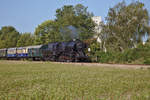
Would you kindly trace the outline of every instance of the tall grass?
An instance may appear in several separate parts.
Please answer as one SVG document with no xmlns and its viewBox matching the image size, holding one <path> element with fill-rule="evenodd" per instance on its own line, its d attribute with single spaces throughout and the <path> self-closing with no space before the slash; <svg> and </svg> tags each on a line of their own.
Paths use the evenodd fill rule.
<svg viewBox="0 0 150 100">
<path fill-rule="evenodd" d="M 150 100 L 150 69 L 128 69 L 110 68 L 91 66 L 90 67 L 86 66 L 70 65 L 61 64 L 57 64 L 46 62 L 24 62 L 0 61 L 0 100 Z"/>
</svg>

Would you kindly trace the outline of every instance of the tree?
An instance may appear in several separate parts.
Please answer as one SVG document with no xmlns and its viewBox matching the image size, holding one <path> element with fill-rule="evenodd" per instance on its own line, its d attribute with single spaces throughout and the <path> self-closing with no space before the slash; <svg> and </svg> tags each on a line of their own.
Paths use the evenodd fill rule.
<svg viewBox="0 0 150 100">
<path fill-rule="evenodd" d="M 2 33 L 0 29 L 0 37 Z"/>
<path fill-rule="evenodd" d="M 50 42 L 64 41 L 68 41 L 74 39 L 74 38 L 77 39 L 85 40 L 91 38 L 92 36 L 93 38 L 95 25 L 91 18 L 93 14 L 92 14 L 87 11 L 87 7 L 82 6 L 84 5 L 79 4 L 75 6 L 70 5 L 64 6 L 61 8 L 56 10 L 56 19 L 54 21 L 50 20 L 48 20 L 39 25 L 35 30 L 34 34 L 35 36 L 35 44 L 46 44 Z"/>
<path fill-rule="evenodd" d="M 34 36 L 30 33 L 22 33 L 24 34 L 20 34 L 19 41 L 18 39 L 17 46 L 20 47 L 27 46 L 35 44 L 34 43 Z"/>
<path fill-rule="evenodd" d="M 114 7 L 109 9 L 108 16 L 107 14 L 106 20 L 106 24 L 103 24 L 102 27 L 102 29 L 103 27 L 101 36 L 103 39 L 103 43 L 106 43 L 107 50 L 108 49 L 115 51 L 123 51 L 128 48 L 135 48 L 138 43 L 142 42 L 142 39 L 145 34 L 150 34 L 149 27 L 149 15 L 147 9 L 144 8 L 144 4 L 139 2 L 140 1 L 134 2 L 128 5 L 127 6 L 124 1 L 118 4 Z"/>
<path fill-rule="evenodd" d="M 62 28 L 66 29 L 66 27 L 72 26 L 77 30 L 76 32 L 78 33 L 75 33 L 79 35 L 76 35 L 80 38 L 78 39 L 84 40 L 88 39 L 92 37 L 93 37 L 94 33 L 95 24 L 94 23 L 91 18 L 93 15 L 93 14 L 88 12 L 87 9 L 87 7 L 82 6 L 84 5 L 79 4 L 75 6 L 70 5 L 66 6 L 65 6 L 61 8 L 56 10 L 56 22 L 59 23 L 60 29 L 64 29 Z"/>
<path fill-rule="evenodd" d="M 35 44 L 45 44 L 51 42 L 56 42 L 61 40 L 61 36 L 58 28 L 59 28 L 56 22 L 51 20 L 48 20 L 46 21 L 41 24 L 35 29 L 35 34 L 34 32 L 35 38 Z"/>
<path fill-rule="evenodd" d="M 14 27 L 10 26 L 5 26 L 1 28 L 0 33 L 1 33 L 0 38 L 0 48 L 7 48 L 12 47 L 16 47 L 18 38 L 19 38 L 19 32 L 17 31 L 16 30 Z"/>
</svg>

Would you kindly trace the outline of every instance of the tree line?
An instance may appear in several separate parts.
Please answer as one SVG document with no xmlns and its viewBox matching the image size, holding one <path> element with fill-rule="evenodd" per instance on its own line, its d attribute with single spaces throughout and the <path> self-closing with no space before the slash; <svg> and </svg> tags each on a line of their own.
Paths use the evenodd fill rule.
<svg viewBox="0 0 150 100">
<path fill-rule="evenodd" d="M 92 50 L 91 49 L 90 57 L 92 61 L 104 63 L 124 63 L 143 64 L 150 64 L 150 41 L 149 37 L 150 33 L 150 18 L 148 10 L 145 8 L 144 4 L 138 1 L 133 2 L 127 5 L 124 1 L 119 3 L 113 7 L 109 9 L 107 17 L 105 18 L 105 22 L 101 23 L 102 30 L 99 36 L 101 40 L 100 44 L 95 41 L 97 40 L 90 41 L 90 46 Z"/>
<path fill-rule="evenodd" d="M 36 27 L 35 31 L 33 34 L 29 33 L 20 33 L 12 26 L 5 26 L 1 28 L 0 33 L 0 48 L 6 48 L 13 47 L 26 46 L 31 45 L 46 44 L 50 42 L 55 42 L 68 41 L 74 39 L 79 39 L 86 42 L 89 46 L 91 48 L 91 52 L 87 54 L 94 60 L 91 61 L 106 62 L 119 62 L 120 58 L 125 60 L 124 62 L 128 62 L 130 61 L 126 61 L 127 60 L 133 56 L 137 56 L 137 55 L 134 55 L 133 51 L 138 52 L 137 48 L 140 48 L 139 52 L 142 52 L 142 48 L 148 48 L 150 49 L 148 44 L 150 43 L 149 41 L 150 29 L 150 18 L 148 10 L 146 9 L 144 4 L 138 1 L 134 1 L 130 4 L 126 4 L 125 1 L 123 1 L 114 6 L 114 7 L 110 8 L 104 22 L 100 22 L 100 28 L 101 26 L 102 30 L 99 34 L 98 32 L 98 36 L 101 40 L 101 43 L 98 43 L 95 38 L 93 38 L 96 33 L 94 30 L 96 25 L 91 18 L 95 15 L 93 13 L 88 11 L 88 7 L 83 6 L 82 4 L 78 4 L 74 6 L 72 5 L 66 5 L 61 8 L 56 9 L 56 18 L 53 20 L 47 20 L 42 23 Z M 141 43 L 143 43 L 143 39 L 144 37 L 149 38 L 146 42 L 146 47 Z M 141 58 L 138 55 L 139 58 L 137 59 L 144 59 L 146 58 Z M 131 57 L 128 58 L 129 53 Z M 111 59 L 115 57 L 117 59 Z"/>
<path fill-rule="evenodd" d="M 36 27 L 34 34 L 28 33 L 20 33 L 12 26 L 5 26 L 1 28 L 0 33 L 0 48 L 4 48 L 15 47 L 33 45 L 46 44 L 50 42 L 56 42 L 67 41 L 71 40 L 75 38 L 76 39 L 84 40 L 92 38 L 94 34 L 94 30 L 95 24 L 92 20 L 91 17 L 94 15 L 86 10 L 88 8 L 80 4 L 78 4 L 74 6 L 70 5 L 64 6 L 63 7 L 56 10 L 56 19 L 54 20 L 47 20 L 42 23 Z"/>
</svg>

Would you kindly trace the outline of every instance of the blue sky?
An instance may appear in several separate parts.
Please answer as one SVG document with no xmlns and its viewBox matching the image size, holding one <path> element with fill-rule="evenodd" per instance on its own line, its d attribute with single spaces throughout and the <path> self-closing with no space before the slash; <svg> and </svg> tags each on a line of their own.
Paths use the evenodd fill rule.
<svg viewBox="0 0 150 100">
<path fill-rule="evenodd" d="M 79 3 L 85 5 L 83 6 L 88 6 L 88 11 L 93 12 L 95 16 L 102 16 L 103 21 L 104 19 L 107 15 L 108 10 L 111 6 L 112 7 L 119 2 L 123 1 L 121 0 L 0 0 L 0 13 L 1 11 L 0 18 L 0 27 L 9 25 L 13 26 L 20 32 L 31 32 L 33 33 L 35 28 L 40 24 L 46 20 L 55 18 L 55 12 L 57 8 L 61 8 L 64 5 L 75 5 Z M 150 13 L 150 0 L 138 0 L 144 3 L 146 7 L 149 11 Z M 135 0 L 124 0 L 128 3 L 129 3 L 132 1 L 137 1 Z"/>
</svg>

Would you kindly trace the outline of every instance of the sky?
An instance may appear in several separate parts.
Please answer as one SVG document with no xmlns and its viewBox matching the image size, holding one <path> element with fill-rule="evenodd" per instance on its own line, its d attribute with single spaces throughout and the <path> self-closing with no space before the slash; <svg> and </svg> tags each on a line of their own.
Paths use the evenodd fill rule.
<svg viewBox="0 0 150 100">
<path fill-rule="evenodd" d="M 47 20 L 54 19 L 55 19 L 55 14 L 56 9 L 63 7 L 65 5 L 70 5 L 83 4 L 83 5 L 88 7 L 88 11 L 93 12 L 95 16 L 101 16 L 103 21 L 104 21 L 110 7 L 112 7 L 118 3 L 122 1 L 123 0 L 0 0 L 0 28 L 4 26 L 12 26 L 16 28 L 16 30 L 22 33 L 25 32 L 29 32 L 33 33 L 38 25 Z M 148 9 L 150 15 L 150 0 L 138 0 L 144 3 L 146 8 Z M 131 3 L 133 1 L 137 1 L 135 0 L 125 0 L 127 4 Z"/>
</svg>

